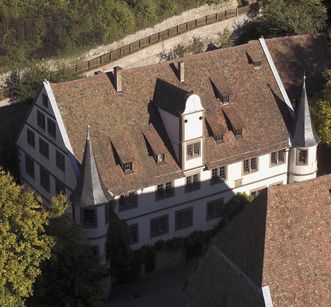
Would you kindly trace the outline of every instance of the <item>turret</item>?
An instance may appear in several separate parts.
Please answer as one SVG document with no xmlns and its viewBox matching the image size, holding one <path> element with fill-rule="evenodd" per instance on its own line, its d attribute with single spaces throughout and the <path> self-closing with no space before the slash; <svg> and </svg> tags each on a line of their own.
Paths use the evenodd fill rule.
<svg viewBox="0 0 331 307">
<path fill-rule="evenodd" d="M 304 76 L 301 99 L 296 111 L 292 128 L 291 139 L 292 147 L 290 151 L 289 176 L 289 183 L 303 181 L 314 178 L 316 177 L 317 169 L 317 146 L 320 140 L 314 129 L 309 109 L 305 80 L 307 76 Z"/>
<path fill-rule="evenodd" d="M 104 186 L 101 179 L 93 152 L 90 138 L 89 125 L 88 127 L 84 154 L 76 187 L 71 196 L 71 201 L 74 212 L 75 221 L 80 224 L 85 230 L 89 244 L 91 245 L 95 252 L 100 258 L 100 263 L 105 264 L 106 260 L 106 252 L 105 248 L 109 223 L 109 202 L 110 194 Z"/>
</svg>

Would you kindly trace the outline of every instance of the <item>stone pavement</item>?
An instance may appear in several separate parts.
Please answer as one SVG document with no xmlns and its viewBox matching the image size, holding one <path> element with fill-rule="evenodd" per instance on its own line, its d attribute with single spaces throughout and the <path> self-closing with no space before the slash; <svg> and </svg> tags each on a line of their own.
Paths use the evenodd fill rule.
<svg viewBox="0 0 331 307">
<path fill-rule="evenodd" d="M 186 282 L 190 277 L 198 262 L 197 258 L 161 272 L 152 273 L 147 276 L 127 285 L 114 285 L 112 289 L 112 294 L 109 300 L 105 306 L 118 307 L 184 307 L 186 303 L 185 294 L 184 296 L 183 288 Z"/>
</svg>

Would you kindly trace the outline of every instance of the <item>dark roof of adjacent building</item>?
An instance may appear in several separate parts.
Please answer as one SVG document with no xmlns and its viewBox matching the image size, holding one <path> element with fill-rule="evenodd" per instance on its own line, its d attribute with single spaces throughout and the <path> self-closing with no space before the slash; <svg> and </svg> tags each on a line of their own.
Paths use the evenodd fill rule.
<svg viewBox="0 0 331 307">
<path fill-rule="evenodd" d="M 108 202 L 110 196 L 107 190 L 104 186 L 99 174 L 98 168 L 94 156 L 88 128 L 83 159 L 80 170 L 80 174 L 78 178 L 78 182 L 74 191 L 71 195 L 71 200 L 73 204 L 83 207 L 105 204 Z"/>
<path fill-rule="evenodd" d="M 216 236 L 214 243 L 217 248 L 259 287 L 269 286 L 272 299 L 274 306 L 329 306 L 331 295 L 331 195 L 331 176 L 329 175 L 300 183 L 271 187 L 265 190 Z M 213 283 L 213 279 L 205 279 L 206 288 Z"/>
<path fill-rule="evenodd" d="M 291 138 L 292 145 L 296 147 L 309 147 L 317 145 L 320 141 L 318 136 L 315 131 L 311 117 L 309 109 L 308 99 L 307 94 L 305 81 L 306 77 L 304 76 L 302 91 L 300 103 L 297 107 L 295 114 L 295 119 L 293 125 L 293 130 Z"/>
<path fill-rule="evenodd" d="M 84 79 L 51 85 L 77 160 L 81 163 L 85 127 L 88 122 L 94 128 L 92 133 L 96 158 L 105 186 L 115 194 L 119 194 L 172 180 L 184 176 L 175 156 L 156 106 L 164 109 L 173 114 L 180 114 L 183 109 L 183 99 L 192 91 L 200 96 L 204 107 L 212 113 L 216 113 L 226 129 L 223 139 L 225 143 L 217 144 L 206 128 L 205 148 L 204 153 L 207 167 L 212 168 L 287 147 L 289 133 L 284 121 L 289 125 L 290 120 L 286 111 L 281 111 L 284 107 L 282 97 L 259 42 L 253 41 L 244 45 L 207 52 L 181 59 L 185 64 L 185 82 L 179 82 L 177 73 L 174 69 L 176 61 L 171 61 L 144 67 L 121 70 L 123 84 L 121 93 L 117 93 L 114 87 L 112 78 L 105 74 L 101 74 Z M 225 119 L 222 104 L 215 93 L 211 79 L 218 75 L 220 80 L 226 80 L 226 86 L 231 90 L 230 105 L 243 121 L 243 138 L 237 139 Z M 153 128 L 163 141 L 168 158 L 166 163 L 158 165 L 148 151 L 143 132 Z M 126 146 L 132 159 L 134 172 L 126 175 L 116 159 L 112 142 L 113 138 L 122 139 L 122 146 Z M 310 43 L 309 37 L 278 39 L 267 40 L 267 45 L 272 49 L 280 48 L 283 53 L 292 53 L 292 46 L 302 39 Z M 246 52 L 253 53 L 262 59 L 262 67 L 256 70 L 248 60 Z M 292 76 L 292 65 L 298 58 L 290 58 L 287 66 L 281 65 L 282 74 L 290 74 L 289 81 Z M 166 98 L 168 94 L 174 99 L 171 105 Z M 279 47 L 278 43 L 284 47 Z"/>
<path fill-rule="evenodd" d="M 188 300 L 188 307 L 218 307 L 223 306 L 244 307 L 264 307 L 265 305 L 261 289 L 257 286 L 224 255 L 213 243 L 205 254 L 200 260 L 198 266 L 190 279 L 185 285 L 184 290 Z"/>
</svg>

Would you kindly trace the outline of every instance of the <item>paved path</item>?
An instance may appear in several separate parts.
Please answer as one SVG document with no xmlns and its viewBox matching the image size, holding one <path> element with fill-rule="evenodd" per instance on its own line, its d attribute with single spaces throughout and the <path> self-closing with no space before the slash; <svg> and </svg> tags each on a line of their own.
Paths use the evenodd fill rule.
<svg viewBox="0 0 331 307">
<path fill-rule="evenodd" d="M 170 51 L 179 44 L 188 45 L 192 41 L 193 37 L 199 37 L 204 40 L 209 41 L 217 39 L 218 35 L 222 31 L 227 28 L 231 31 L 246 20 L 249 18 L 245 15 L 240 15 L 240 16 L 209 25 L 204 26 L 166 40 L 151 46 L 115 61 L 98 68 L 85 73 L 87 75 L 93 75 L 97 71 L 102 71 L 107 72 L 112 70 L 116 66 L 121 66 L 122 68 L 126 68 L 149 65 L 152 64 L 159 63 L 160 59 L 159 54 L 164 51 Z"/>
<path fill-rule="evenodd" d="M 181 307 L 185 306 L 186 301 L 183 289 L 186 281 L 188 280 L 197 264 L 197 260 L 195 259 L 162 272 L 157 272 L 143 279 L 134 282 L 128 285 L 114 286 L 112 290 L 112 295 L 106 306 L 117 307 Z"/>
</svg>

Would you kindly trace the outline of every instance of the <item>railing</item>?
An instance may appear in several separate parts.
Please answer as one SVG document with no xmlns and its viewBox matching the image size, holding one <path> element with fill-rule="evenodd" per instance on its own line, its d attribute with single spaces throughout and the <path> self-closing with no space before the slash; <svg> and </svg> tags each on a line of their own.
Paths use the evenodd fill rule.
<svg viewBox="0 0 331 307">
<path fill-rule="evenodd" d="M 240 7 L 205 16 L 191 21 L 189 21 L 165 30 L 154 34 L 147 37 L 134 42 L 112 51 L 92 59 L 75 65 L 74 68 L 77 72 L 82 72 L 92 70 L 119 59 L 152 45 L 163 41 L 167 39 L 184 33 L 194 29 L 221 21 L 241 15 L 246 14 L 249 10 L 249 5 Z"/>
</svg>

